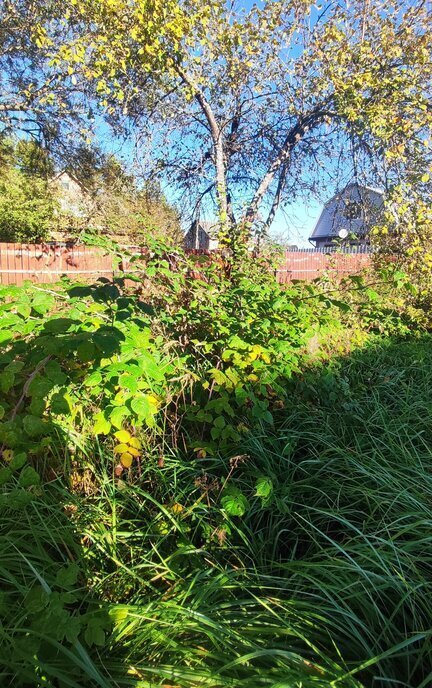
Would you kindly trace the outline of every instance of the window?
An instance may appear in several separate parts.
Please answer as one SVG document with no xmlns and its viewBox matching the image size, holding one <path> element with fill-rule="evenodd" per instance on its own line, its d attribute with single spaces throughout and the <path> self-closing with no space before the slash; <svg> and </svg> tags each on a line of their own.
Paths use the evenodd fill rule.
<svg viewBox="0 0 432 688">
<path fill-rule="evenodd" d="M 345 207 L 343 213 L 344 217 L 349 220 L 354 220 L 360 218 L 361 216 L 362 207 L 360 202 L 356 201 L 348 200 L 350 201 L 345 201 Z"/>
<path fill-rule="evenodd" d="M 61 185 L 65 190 L 69 190 L 70 186 L 69 182 L 65 180 L 63 180 L 61 181 Z"/>
</svg>

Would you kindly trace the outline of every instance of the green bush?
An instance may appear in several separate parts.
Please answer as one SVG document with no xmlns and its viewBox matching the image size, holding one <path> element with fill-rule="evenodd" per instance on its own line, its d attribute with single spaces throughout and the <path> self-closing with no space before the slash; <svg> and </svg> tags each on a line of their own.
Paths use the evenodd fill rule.
<svg viewBox="0 0 432 688">
<path fill-rule="evenodd" d="M 0 240 L 8 242 L 38 242 L 47 238 L 52 224 L 52 220 L 56 207 L 56 203 L 44 179 L 37 177 L 30 177 L 18 170 L 9 168 L 6 176 L 0 176 Z"/>
<path fill-rule="evenodd" d="M 174 256 L 155 246 L 145 255 L 139 272 L 122 276 L 113 284 L 1 287 L 0 353 L 0 512 L 1 579 L 0 676 L 4 685 L 69 687 L 117 686 L 308 687 L 374 688 L 394 684 L 425 688 L 430 682 L 430 524 L 431 367 L 430 341 L 404 308 L 405 277 L 401 273 L 351 278 L 338 286 L 327 281 L 281 287 L 268 273 L 268 265 L 246 260 L 235 268 L 222 258 Z"/>
</svg>

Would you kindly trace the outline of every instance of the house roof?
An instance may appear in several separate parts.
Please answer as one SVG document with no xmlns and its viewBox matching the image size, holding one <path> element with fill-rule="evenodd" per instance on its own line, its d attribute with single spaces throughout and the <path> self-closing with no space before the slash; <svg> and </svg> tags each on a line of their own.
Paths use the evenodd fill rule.
<svg viewBox="0 0 432 688">
<path fill-rule="evenodd" d="M 349 184 L 342 190 L 333 195 L 325 204 L 312 233 L 309 239 L 328 238 L 333 238 L 337 237 L 338 233 L 342 228 L 347 229 L 349 233 L 358 234 L 365 230 L 373 219 L 374 214 L 381 208 L 383 201 L 383 192 L 374 188 L 354 182 Z M 347 201 L 357 202 L 361 204 L 362 212 L 361 216 L 349 218 L 343 212 L 346 205 Z"/>
<path fill-rule="evenodd" d="M 220 228 L 218 224 L 213 221 L 201 220 L 199 222 L 199 227 L 205 231 L 208 236 L 212 239 L 216 239 L 218 236 Z"/>
<path fill-rule="evenodd" d="M 192 224 L 187 233 L 196 229 L 197 226 L 207 234 L 210 239 L 217 239 L 219 231 L 219 226 L 216 222 L 212 221 L 202 220 L 193 220 Z"/>
<path fill-rule="evenodd" d="M 59 180 L 61 177 L 66 176 L 73 180 L 76 183 L 84 190 L 84 187 L 82 183 L 70 170 L 66 169 L 62 169 L 57 173 L 53 176 L 52 180 L 55 181 Z"/>
</svg>

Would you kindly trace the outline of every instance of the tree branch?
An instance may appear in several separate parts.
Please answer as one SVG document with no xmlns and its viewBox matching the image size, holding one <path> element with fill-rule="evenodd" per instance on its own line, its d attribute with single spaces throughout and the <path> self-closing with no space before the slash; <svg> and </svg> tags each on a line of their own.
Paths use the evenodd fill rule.
<svg viewBox="0 0 432 688">
<path fill-rule="evenodd" d="M 273 181 L 279 169 L 283 166 L 288 167 L 289 161 L 293 148 L 297 145 L 304 135 L 311 127 L 315 127 L 323 121 L 324 117 L 330 114 L 327 109 L 328 101 L 319 104 L 310 112 L 300 117 L 297 122 L 290 130 L 286 136 L 278 153 L 262 179 L 255 194 L 246 211 L 245 218 L 246 222 L 251 223 L 256 219 L 258 209 L 265 195 Z"/>
</svg>

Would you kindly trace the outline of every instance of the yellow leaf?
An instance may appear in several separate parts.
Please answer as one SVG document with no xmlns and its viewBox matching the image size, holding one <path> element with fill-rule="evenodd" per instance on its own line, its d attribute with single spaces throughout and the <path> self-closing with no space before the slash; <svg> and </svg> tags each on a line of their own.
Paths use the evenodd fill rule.
<svg viewBox="0 0 432 688">
<path fill-rule="evenodd" d="M 129 445 L 127 450 L 129 454 L 130 454 L 133 456 L 138 457 L 140 454 L 139 450 Z"/>
<path fill-rule="evenodd" d="M 129 446 L 133 447 L 137 449 L 141 449 L 142 447 L 142 445 L 139 439 L 134 437 L 132 437 L 128 442 Z"/>
<path fill-rule="evenodd" d="M 147 399 L 150 404 L 151 405 L 157 409 L 159 406 L 159 399 L 153 394 L 148 394 L 147 397 Z"/>
<path fill-rule="evenodd" d="M 3 450 L 2 455 L 3 459 L 7 462 L 10 462 L 14 456 L 13 451 L 14 450 L 8 449 L 5 450 Z"/>
<path fill-rule="evenodd" d="M 129 447 L 128 444 L 124 443 L 121 443 L 114 447 L 114 453 L 117 453 L 122 454 L 129 451 Z"/>
<path fill-rule="evenodd" d="M 180 504 L 180 503 L 176 503 L 172 505 L 171 509 L 172 513 L 177 514 L 181 513 L 184 509 L 183 505 Z"/>
<path fill-rule="evenodd" d="M 121 463 L 125 468 L 129 468 L 131 466 L 133 458 L 131 454 L 128 452 L 126 452 L 121 455 L 120 459 Z"/>
<path fill-rule="evenodd" d="M 125 430 L 120 430 L 113 434 L 121 443 L 128 443 L 131 438 L 131 436 L 129 432 Z"/>
</svg>

